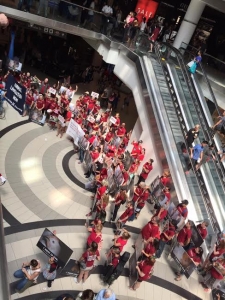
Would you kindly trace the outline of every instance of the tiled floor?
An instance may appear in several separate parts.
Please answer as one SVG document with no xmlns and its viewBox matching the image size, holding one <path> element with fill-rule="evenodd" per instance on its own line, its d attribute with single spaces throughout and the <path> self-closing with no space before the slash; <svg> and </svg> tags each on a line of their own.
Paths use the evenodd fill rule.
<svg viewBox="0 0 225 300">
<path fill-rule="evenodd" d="M 75 155 L 70 158 L 68 165 L 72 173 L 81 184 L 77 185 L 65 174 L 62 162 L 66 154 L 73 149 L 71 143 L 65 135 L 62 139 L 57 138 L 55 131 L 49 131 L 48 126 L 41 127 L 33 123 L 28 123 L 14 128 L 3 136 L 0 140 L 0 171 L 6 175 L 8 182 L 0 188 L 2 203 L 9 213 L 3 223 L 7 231 L 16 219 L 18 224 L 10 228 L 10 234 L 6 234 L 6 247 L 10 282 L 12 289 L 12 299 L 19 299 L 25 296 L 43 292 L 42 288 L 47 284 L 42 282 L 20 294 L 15 293 L 13 272 L 20 267 L 23 262 L 35 257 L 41 260 L 43 267 L 46 262 L 47 258 L 36 245 L 43 230 L 46 226 L 51 230 L 56 229 L 58 237 L 65 243 L 74 250 L 72 257 L 78 259 L 84 249 L 87 235 L 84 225 L 87 213 L 91 205 L 90 192 L 85 191 L 81 185 L 87 181 L 83 176 L 82 166 L 77 164 Z M 179 282 L 174 281 L 174 275 L 171 262 L 168 261 L 166 257 L 162 257 L 156 264 L 153 279 L 154 284 L 145 281 L 135 293 L 128 289 L 129 279 L 123 275 L 111 286 L 120 300 L 135 299 L 157 300 L 166 299 L 170 300 L 187 299 L 210 299 L 209 294 L 205 294 L 198 283 L 197 273 L 193 275 L 189 280 L 185 279 Z M 98 274 L 92 274 L 83 286 L 75 284 L 72 278 L 68 277 L 55 279 L 52 290 L 82 290 L 90 287 L 96 292 L 103 287 L 100 282 Z M 131 245 L 138 235 L 134 233 L 148 221 L 150 217 L 149 209 L 147 206 L 142 213 L 142 217 L 134 221 L 131 228 L 132 238 L 126 246 L 126 250 L 133 253 Z M 0 120 L 0 129 L 4 129 L 10 125 L 24 120 L 8 105 L 7 109 L 6 120 Z M 112 243 L 113 231 L 108 225 L 103 232 L 104 241 L 100 264 L 103 264 L 105 251 Z M 185 290 L 190 291 L 189 298 L 183 298 Z M 163 284 L 158 282 L 161 277 Z M 110 213 L 108 208 L 108 219 Z"/>
</svg>

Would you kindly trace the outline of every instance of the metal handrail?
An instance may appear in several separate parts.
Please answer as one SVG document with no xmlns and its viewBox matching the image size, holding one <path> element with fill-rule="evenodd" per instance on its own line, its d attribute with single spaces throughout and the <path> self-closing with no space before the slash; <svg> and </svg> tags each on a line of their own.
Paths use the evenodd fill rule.
<svg viewBox="0 0 225 300">
<path fill-rule="evenodd" d="M 3 213 L 2 209 L 1 198 L 0 199 L 0 255 L 1 259 L 0 268 L 0 299 L 2 299 L 6 300 L 11 299 L 10 292 L 9 284 L 8 279 L 8 269 L 6 252 L 5 241 L 4 231 L 3 220 Z"/>
</svg>

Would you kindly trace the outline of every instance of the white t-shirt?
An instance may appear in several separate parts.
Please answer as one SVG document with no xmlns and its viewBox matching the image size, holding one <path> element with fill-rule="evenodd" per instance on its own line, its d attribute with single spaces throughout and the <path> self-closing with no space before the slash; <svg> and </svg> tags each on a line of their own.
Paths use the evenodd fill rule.
<svg viewBox="0 0 225 300">
<path fill-rule="evenodd" d="M 94 15 L 94 12 L 93 11 L 95 8 L 95 3 L 96 2 L 92 1 L 89 8 L 92 9 L 93 9 L 93 10 L 89 10 L 88 13 L 88 15 Z"/>
<path fill-rule="evenodd" d="M 113 10 L 110 6 L 106 5 L 102 8 L 102 12 L 106 14 L 113 14 Z"/>
<path fill-rule="evenodd" d="M 140 31 L 144 31 L 146 27 L 147 23 L 142 22 L 140 27 Z"/>
</svg>

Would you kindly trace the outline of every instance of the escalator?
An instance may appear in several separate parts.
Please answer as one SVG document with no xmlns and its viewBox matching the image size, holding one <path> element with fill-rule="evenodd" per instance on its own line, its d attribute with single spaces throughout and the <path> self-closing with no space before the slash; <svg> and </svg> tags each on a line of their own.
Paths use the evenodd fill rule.
<svg viewBox="0 0 225 300">
<path fill-rule="evenodd" d="M 176 106 L 172 98 L 177 102 L 175 99 L 176 95 L 172 92 L 171 96 L 171 91 L 174 91 L 172 82 L 170 82 L 169 73 L 165 64 L 165 63 L 160 64 L 156 58 L 150 58 L 153 67 L 163 101 L 165 108 L 173 134 L 177 147 L 177 151 L 179 154 L 180 161 L 184 167 L 185 165 L 184 157 L 181 151 L 181 144 L 184 140 L 183 133 L 181 129 L 184 117 L 177 113 Z M 195 207 L 198 217 L 199 215 L 199 220 L 204 219 L 208 219 L 208 213 L 205 206 L 202 195 L 197 179 L 194 173 L 191 173 L 191 175 L 187 177 L 187 181 L 188 185 Z M 211 232 L 215 229 L 211 228 Z M 164 80 L 166 76 L 167 80 Z"/>
</svg>

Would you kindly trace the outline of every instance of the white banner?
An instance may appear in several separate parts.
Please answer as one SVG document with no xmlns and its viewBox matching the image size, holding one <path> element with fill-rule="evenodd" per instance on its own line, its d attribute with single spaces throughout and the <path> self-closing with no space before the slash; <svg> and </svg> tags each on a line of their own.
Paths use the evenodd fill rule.
<svg viewBox="0 0 225 300">
<path fill-rule="evenodd" d="M 48 92 L 54 95 L 56 94 L 56 89 L 52 88 L 51 86 L 48 91 L 50 91 Z"/>
<path fill-rule="evenodd" d="M 116 124 L 117 119 L 116 119 L 112 116 L 110 117 L 110 121 L 112 124 Z"/>
<path fill-rule="evenodd" d="M 93 98 L 99 98 L 99 94 L 95 92 L 92 92 L 91 95 Z"/>
<path fill-rule="evenodd" d="M 68 126 L 66 133 L 71 136 L 74 140 L 74 144 L 77 145 L 78 145 L 78 141 L 80 137 L 83 137 L 85 133 L 84 132 L 79 124 L 72 119 L 71 119 Z"/>
</svg>

